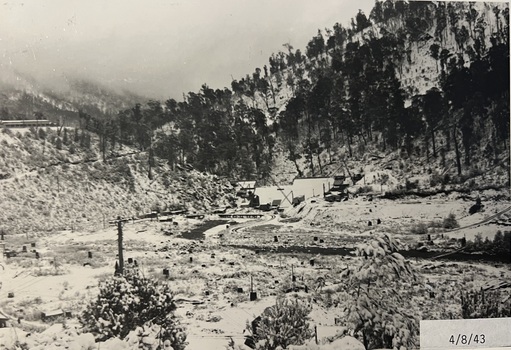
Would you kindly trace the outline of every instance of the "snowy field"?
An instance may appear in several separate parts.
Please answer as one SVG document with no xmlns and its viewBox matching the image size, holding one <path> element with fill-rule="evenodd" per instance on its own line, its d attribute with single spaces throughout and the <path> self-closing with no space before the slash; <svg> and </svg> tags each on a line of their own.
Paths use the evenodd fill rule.
<svg viewBox="0 0 511 350">
<path fill-rule="evenodd" d="M 425 235 L 412 234 L 410 229 L 419 223 L 441 220 L 451 213 L 456 216 L 461 229 L 433 234 L 432 250 L 453 238 L 471 238 L 478 234 L 491 238 L 501 226 L 511 203 L 491 201 L 484 202 L 484 211 L 468 216 L 468 208 L 474 203 L 448 197 L 440 197 L 402 201 L 378 200 L 369 201 L 361 197 L 346 202 L 329 203 L 317 198 L 310 198 L 297 207 L 289 208 L 280 215 L 268 214 L 259 219 L 234 219 L 228 224 L 221 224 L 206 231 L 201 240 L 189 240 L 186 233 L 201 223 L 200 219 L 174 218 L 176 223 L 152 221 L 128 222 L 123 226 L 124 242 L 124 259 L 135 259 L 145 275 L 168 281 L 178 301 L 178 313 L 187 329 L 189 349 L 224 349 L 230 339 L 242 346 L 246 333 L 246 324 L 275 302 L 278 295 L 290 293 L 312 301 L 311 323 L 317 327 L 320 342 L 344 329 L 335 324 L 335 318 L 343 314 L 342 305 L 328 307 L 321 301 L 324 296 L 316 287 L 317 277 L 325 278 L 325 290 L 335 290 L 342 282 L 340 271 L 351 264 L 353 255 L 322 255 L 313 251 L 317 248 L 352 248 L 380 234 L 390 233 L 410 248 L 426 240 Z M 110 226 L 95 232 L 79 232 L 65 231 L 38 237 L 19 237 L 14 241 L 4 240 L 6 248 L 20 251 L 24 245 L 29 251 L 14 258 L 3 258 L 1 270 L 0 308 L 9 318 L 10 328 L 1 330 L 0 343 L 13 342 L 12 330 L 16 329 L 18 339 L 31 330 L 47 331 L 39 337 L 25 337 L 34 348 L 54 343 L 49 326 L 58 327 L 59 322 L 42 322 L 37 313 L 68 309 L 74 316 L 65 323 L 72 328 L 78 326 L 76 317 L 98 291 L 98 282 L 112 276 L 117 254 L 117 227 Z M 413 259 L 413 263 L 435 289 L 448 281 L 453 287 L 443 293 L 455 293 L 456 288 L 474 288 L 511 278 L 509 266 L 491 263 L 445 262 L 441 260 Z M 290 280 L 293 272 L 299 285 L 309 285 L 309 291 L 285 292 L 295 284 Z M 449 303 L 434 307 L 430 313 L 440 315 L 442 307 L 458 313 L 457 305 Z M 278 252 L 281 247 L 309 247 L 313 252 Z M 79 335 L 72 332 L 59 340 L 61 345 L 77 342 Z M 249 301 L 251 278 L 258 300 Z M 422 308 L 431 307 L 430 301 L 421 297 Z M 161 272 L 166 267 L 171 271 L 167 279 Z M 432 264 L 439 267 L 433 270 L 420 270 Z M 40 259 L 35 259 L 32 249 L 39 251 Z M 218 220 L 217 216 L 211 215 L 203 220 Z M 100 349 L 109 349 L 105 343 Z"/>
</svg>

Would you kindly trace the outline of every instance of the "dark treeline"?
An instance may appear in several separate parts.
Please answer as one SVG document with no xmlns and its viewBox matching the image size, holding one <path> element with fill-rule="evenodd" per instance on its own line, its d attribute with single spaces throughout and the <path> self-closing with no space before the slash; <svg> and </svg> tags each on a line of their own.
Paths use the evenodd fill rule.
<svg viewBox="0 0 511 350">
<path fill-rule="evenodd" d="M 501 4 L 484 4 L 484 12 L 472 3 L 416 1 L 410 2 L 389 0 L 376 3 L 368 18 L 361 10 L 347 28 L 337 23 L 332 29 L 318 30 L 303 52 L 285 43 L 286 52 L 275 53 L 268 59 L 270 64 L 239 80 L 232 80 L 231 88 L 213 89 L 204 84 L 199 92 L 188 92 L 180 102 L 173 99 L 138 104 L 109 118 L 96 118 L 85 112 L 80 112 L 82 127 L 98 133 L 103 154 L 121 144 L 133 145 L 172 164 L 189 163 L 198 169 L 232 177 L 265 179 L 268 175 L 277 149 L 286 153 L 288 159 L 295 163 L 298 175 L 317 175 L 323 173 L 325 159 L 330 162 L 333 148 L 345 145 L 350 156 L 360 155 L 366 144 L 377 145 L 382 152 L 398 150 L 403 158 L 426 156 L 428 160 L 445 159 L 446 152 L 454 152 L 458 175 L 470 167 L 475 148 L 483 139 L 492 141 L 484 146 L 483 155 L 495 164 L 508 146 L 509 134 L 509 10 Z M 412 50 L 426 43 L 429 47 L 428 54 L 437 62 L 438 86 L 421 95 L 412 88 L 405 88 L 401 80 L 405 69 L 412 70 Z M 284 106 L 281 101 L 283 91 L 292 94 Z M 438 139 L 444 140 L 442 147 L 438 147 Z M 307 164 L 308 169 L 301 169 L 299 164 Z"/>
</svg>

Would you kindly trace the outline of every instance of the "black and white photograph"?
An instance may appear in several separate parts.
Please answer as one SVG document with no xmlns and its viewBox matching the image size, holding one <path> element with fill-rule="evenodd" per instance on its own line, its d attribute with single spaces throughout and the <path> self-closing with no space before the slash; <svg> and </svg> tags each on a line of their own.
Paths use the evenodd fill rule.
<svg viewBox="0 0 511 350">
<path fill-rule="evenodd" d="M 282 350 L 468 349 L 511 346 L 508 332 L 511 319 L 511 213 L 509 1 L 315 0 L 6 0 L 0 4 L 0 350 L 186 350 Z"/>
</svg>

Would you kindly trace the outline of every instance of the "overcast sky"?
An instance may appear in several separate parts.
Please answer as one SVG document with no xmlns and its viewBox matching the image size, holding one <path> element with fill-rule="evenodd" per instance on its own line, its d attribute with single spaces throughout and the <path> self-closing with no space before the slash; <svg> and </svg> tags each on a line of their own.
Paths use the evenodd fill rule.
<svg viewBox="0 0 511 350">
<path fill-rule="evenodd" d="M 289 43 L 303 52 L 308 40 L 317 33 L 317 29 L 332 28 L 336 21 L 347 26 L 360 8 L 368 15 L 375 0 L 136 0 L 4 0 L 0 5 L 0 64 L 2 69 L 17 69 L 54 84 L 68 77 L 84 77 L 118 89 L 127 89 L 148 97 L 181 99 L 182 92 L 197 91 L 204 82 L 213 88 L 230 87 L 231 76 L 237 79 L 266 64 L 271 53 L 286 49 L 281 44 Z"/>
</svg>

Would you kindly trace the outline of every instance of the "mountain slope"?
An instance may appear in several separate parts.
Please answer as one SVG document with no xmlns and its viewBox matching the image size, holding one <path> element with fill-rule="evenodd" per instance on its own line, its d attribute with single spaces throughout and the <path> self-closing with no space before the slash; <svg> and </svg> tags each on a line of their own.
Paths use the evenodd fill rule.
<svg viewBox="0 0 511 350">
<path fill-rule="evenodd" d="M 51 88 L 40 83 L 33 78 L 25 74 L 11 70 L 3 69 L 0 76 L 0 119 L 32 119 L 41 118 L 48 119 L 60 125 L 71 126 L 79 126 L 78 110 L 82 110 L 87 113 L 105 117 L 117 114 L 119 110 L 126 108 L 137 102 L 147 99 L 128 92 L 120 93 L 90 81 L 69 78 L 65 80 L 65 84 L 57 88 Z"/>
<path fill-rule="evenodd" d="M 147 155 L 125 147 L 121 154 L 110 157 L 105 163 L 95 149 L 98 141 L 96 137 L 78 132 L 76 140 L 72 129 L 63 132 L 59 138 L 55 129 L 23 130 L 4 129 L 0 133 L 0 191 L 2 198 L 0 205 L 0 218 L 3 230 L 8 233 L 40 233 L 68 229 L 94 230 L 100 228 L 108 221 L 118 217 L 137 217 L 155 210 L 187 209 L 200 211 L 227 204 L 232 196 L 233 189 L 229 182 L 196 171 L 179 170 L 173 171 L 168 165 L 156 163 L 151 169 L 151 181 L 148 176 L 149 171 Z"/>
</svg>

